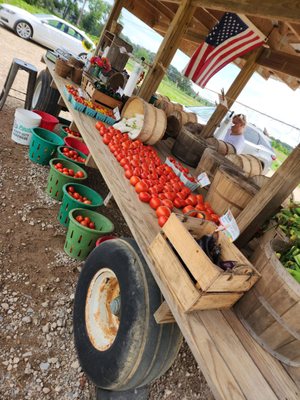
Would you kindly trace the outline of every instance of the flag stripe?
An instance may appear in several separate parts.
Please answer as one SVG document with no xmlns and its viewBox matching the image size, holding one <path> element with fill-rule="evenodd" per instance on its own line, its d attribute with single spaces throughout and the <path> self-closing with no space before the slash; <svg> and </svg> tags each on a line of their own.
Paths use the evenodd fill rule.
<svg viewBox="0 0 300 400">
<path fill-rule="evenodd" d="M 202 59 L 200 63 L 199 64 L 195 64 L 193 67 L 194 72 L 191 79 L 194 81 L 195 81 L 205 63 L 207 58 L 211 52 L 213 48 L 212 46 L 208 45 L 202 57 Z"/>
<path fill-rule="evenodd" d="M 243 47 L 239 49 L 238 56 L 236 53 L 231 55 L 225 59 L 221 59 L 219 63 L 212 70 L 208 71 L 208 73 L 197 81 L 197 85 L 198 84 L 202 87 L 204 87 L 211 77 L 217 73 L 217 72 L 239 56 L 241 56 L 246 53 L 262 44 L 261 40 L 262 39 L 258 37 L 255 41 L 252 41 L 252 44 L 250 48 L 249 45 Z"/>
<path fill-rule="evenodd" d="M 183 72 L 186 77 L 192 77 L 193 73 L 190 73 L 194 65 L 200 62 L 201 58 L 200 56 L 199 58 L 199 53 L 202 56 L 204 49 L 204 47 L 207 47 L 207 45 L 204 41 L 197 49 L 192 56 L 190 61 Z"/>
<path fill-rule="evenodd" d="M 224 45 L 221 44 L 221 45 L 214 49 L 214 57 L 209 57 L 203 66 L 201 73 L 202 74 L 206 73 L 208 69 L 212 67 L 216 59 L 216 57 L 219 57 L 228 52 L 232 52 L 233 51 L 240 46 L 241 46 L 246 42 L 253 40 L 252 36 L 255 34 L 251 31 L 246 30 L 248 31 L 243 32 L 243 34 L 239 35 L 238 34 L 239 38 L 235 39 L 236 37 L 232 38 L 236 40 L 233 40 L 224 42 Z M 197 81 L 199 80 L 200 76 L 198 73 L 198 77 Z"/>
</svg>

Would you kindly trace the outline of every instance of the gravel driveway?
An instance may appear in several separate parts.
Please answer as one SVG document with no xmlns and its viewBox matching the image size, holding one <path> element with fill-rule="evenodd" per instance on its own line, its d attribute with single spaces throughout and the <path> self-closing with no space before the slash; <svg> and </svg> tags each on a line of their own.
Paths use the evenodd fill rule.
<svg viewBox="0 0 300 400">
<path fill-rule="evenodd" d="M 0 241 L 0 400 L 46 399 L 57 400 L 79 399 L 84 400 L 94 398 L 94 389 L 80 369 L 73 344 L 72 327 L 72 309 L 75 286 L 81 266 L 79 262 L 71 260 L 63 251 L 65 231 L 57 221 L 58 204 L 50 199 L 44 192 L 49 168 L 33 164 L 28 159 L 26 147 L 14 144 L 10 138 L 15 108 L 24 106 L 21 101 L 9 97 L 3 109 L 0 113 L 1 155 L 0 182 L 0 216 L 1 220 Z M 168 399 L 172 400 L 211 399 L 211 393 L 186 344 L 184 344 L 175 364 L 166 374 L 151 386 L 150 400 Z M 25 41 L 0 26 L 1 59 L 0 74 L 0 88 L 4 82 L 12 59 L 16 57 L 33 64 L 40 70 L 45 67 L 40 58 L 45 53 L 45 49 L 31 42 Z M 128 228 L 113 200 L 102 212 L 114 221 L 118 235 L 130 235 Z M 109 192 L 97 170 L 89 170 L 89 184 L 103 196 Z M 17 90 L 26 91 L 27 73 L 20 72 L 13 86 Z"/>
</svg>

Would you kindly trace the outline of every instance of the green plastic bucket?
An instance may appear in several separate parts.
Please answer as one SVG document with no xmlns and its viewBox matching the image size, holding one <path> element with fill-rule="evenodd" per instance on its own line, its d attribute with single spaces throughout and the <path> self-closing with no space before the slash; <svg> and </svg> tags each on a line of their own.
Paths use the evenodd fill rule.
<svg viewBox="0 0 300 400">
<path fill-rule="evenodd" d="M 76 165 L 84 166 L 85 164 L 85 162 L 81 162 L 73 160 L 72 160 L 64 155 L 62 149 L 66 147 L 67 148 L 71 150 L 73 150 L 77 152 L 79 156 L 85 159 L 86 161 L 87 156 L 83 153 L 80 151 L 69 146 L 64 145 L 57 148 L 57 154 L 58 158 L 65 160 L 72 161 L 72 162 L 78 164 Z"/>
<path fill-rule="evenodd" d="M 69 212 L 73 209 L 80 207 L 86 209 L 95 209 L 103 204 L 103 198 L 97 192 L 90 188 L 84 185 L 76 183 L 69 183 L 63 186 L 63 198 L 61 206 L 58 213 L 58 220 L 63 226 L 68 227 L 69 223 Z M 67 190 L 69 186 L 73 186 L 76 192 L 77 192 L 84 197 L 87 197 L 93 204 L 85 204 L 80 201 L 75 199 L 76 198 L 71 197 Z"/>
<path fill-rule="evenodd" d="M 108 218 L 94 211 L 85 209 L 78 208 L 70 211 L 69 216 L 70 220 L 65 242 L 64 250 L 70 257 L 81 260 L 84 260 L 94 248 L 100 236 L 104 236 L 114 231 L 114 225 Z M 88 217 L 95 223 L 96 229 L 91 229 L 82 225 L 75 219 L 78 215 L 82 215 L 84 217 Z"/>
<path fill-rule="evenodd" d="M 32 128 L 32 136 L 30 141 L 29 150 L 29 157 L 31 161 L 38 164 L 47 165 L 55 153 L 58 146 L 62 146 L 64 143 L 63 139 L 54 133 L 48 130 L 41 128 Z"/>
<path fill-rule="evenodd" d="M 67 136 L 68 136 L 67 132 L 63 129 L 68 128 L 70 127 L 67 125 L 61 125 L 58 132 L 58 135 L 63 139 Z"/>
<path fill-rule="evenodd" d="M 83 182 L 87 178 L 87 174 L 85 170 L 79 166 L 74 163 L 70 161 L 55 158 L 50 161 L 50 168 L 46 190 L 46 193 L 51 197 L 56 200 L 61 201 L 63 197 L 63 186 L 68 183 L 76 183 Z M 62 163 L 64 168 L 73 169 L 75 173 L 81 170 L 84 174 L 84 178 L 77 178 L 63 174 L 56 169 L 55 166 L 58 162 Z"/>
</svg>

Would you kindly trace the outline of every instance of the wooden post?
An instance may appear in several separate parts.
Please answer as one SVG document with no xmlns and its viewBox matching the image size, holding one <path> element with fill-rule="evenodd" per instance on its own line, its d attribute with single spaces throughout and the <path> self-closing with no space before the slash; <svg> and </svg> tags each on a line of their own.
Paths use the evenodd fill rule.
<svg viewBox="0 0 300 400">
<path fill-rule="evenodd" d="M 110 30 L 112 25 L 113 21 L 117 21 L 117 20 L 120 15 L 122 9 L 125 3 L 125 0 L 115 0 L 114 4 L 112 8 L 109 16 L 104 27 L 100 36 L 99 39 L 95 52 L 96 56 L 98 54 L 100 47 L 101 40 L 103 35 L 106 30 Z"/>
<path fill-rule="evenodd" d="M 256 61 L 259 56 L 263 51 L 263 47 L 259 47 L 252 51 L 244 66 L 230 87 L 226 95 L 228 108 L 229 110 L 237 98 L 252 76 L 255 71 L 257 66 Z M 223 105 L 219 104 L 201 133 L 201 136 L 205 138 L 212 136 L 227 112 L 227 108 Z"/>
<path fill-rule="evenodd" d="M 245 209 L 241 212 L 237 218 L 237 222 L 241 233 L 240 237 L 236 241 L 237 246 L 242 247 L 249 242 L 249 241 L 260 227 L 275 213 L 285 199 L 287 198 L 300 182 L 300 143 L 293 151 L 285 161 L 278 169 L 270 179 L 267 184 L 263 186 L 261 190 L 254 196 Z"/>
<path fill-rule="evenodd" d="M 196 8 L 191 6 L 191 0 L 182 0 L 172 21 L 169 27 L 158 51 L 152 66 L 147 74 L 139 92 L 139 96 L 148 101 L 151 97 L 158 87 L 176 51 L 183 36 L 187 30 Z"/>
</svg>

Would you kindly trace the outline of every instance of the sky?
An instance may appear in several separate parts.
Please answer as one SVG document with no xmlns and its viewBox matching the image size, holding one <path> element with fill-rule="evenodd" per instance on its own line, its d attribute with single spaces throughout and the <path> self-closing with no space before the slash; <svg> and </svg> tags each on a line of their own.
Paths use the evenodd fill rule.
<svg viewBox="0 0 300 400">
<path fill-rule="evenodd" d="M 249 121 L 253 123 L 262 129 L 266 127 L 269 133 L 273 136 L 289 144 L 294 147 L 300 142 L 300 89 L 294 91 L 282 82 L 274 79 L 265 80 L 259 74 L 255 73 L 245 87 L 232 108 L 236 112 L 242 112 L 246 114 Z M 140 45 L 153 52 L 157 51 L 162 40 L 161 36 L 125 9 L 123 9 L 122 14 L 123 34 L 129 37 L 131 41 Z M 220 93 L 222 87 L 226 92 L 239 72 L 239 68 L 233 64 L 230 64 L 217 73 L 208 83 L 205 89 L 202 89 L 193 83 L 194 90 L 202 97 L 215 102 L 219 98 L 212 91 Z M 174 66 L 181 72 L 190 59 L 182 51 L 177 51 L 171 63 Z M 245 105 L 298 128 L 294 129 L 286 125 L 275 121 L 268 117 L 244 107 Z M 239 101 L 243 105 L 238 104 Z"/>
</svg>

